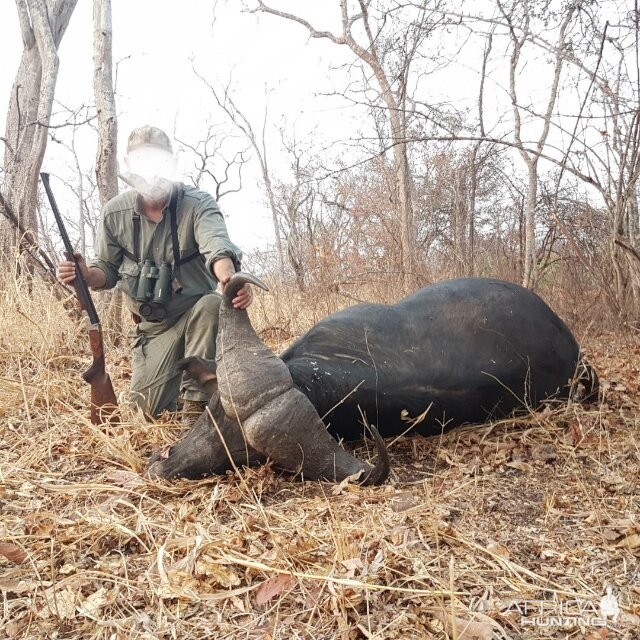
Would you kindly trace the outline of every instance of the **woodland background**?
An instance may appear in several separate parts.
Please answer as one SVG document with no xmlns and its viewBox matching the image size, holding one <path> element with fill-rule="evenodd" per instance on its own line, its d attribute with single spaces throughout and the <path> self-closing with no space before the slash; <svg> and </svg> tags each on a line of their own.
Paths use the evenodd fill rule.
<svg viewBox="0 0 640 640">
<path fill-rule="evenodd" d="M 570 318 L 585 312 L 591 320 L 637 324 L 640 307 L 640 249 L 637 194 L 640 131 L 637 9 L 631 2 L 481 2 L 462 12 L 444 2 L 337 2 L 299 15 L 261 3 L 219 3 L 212 8 L 211 38 L 225 25 L 215 14 L 232 12 L 258 22 L 260 29 L 308 35 L 307 48 L 322 44 L 328 73 L 335 81 L 335 91 L 315 98 L 355 109 L 360 125 L 345 136 L 336 116 L 335 138 L 268 110 L 277 88 L 265 88 L 260 107 L 240 103 L 237 82 L 193 64 L 193 77 L 208 96 L 211 118 L 202 123 L 200 138 L 176 140 L 186 180 L 214 193 L 223 205 L 238 191 L 255 189 L 256 176 L 272 223 L 271 241 L 253 248 L 245 264 L 280 286 L 297 293 L 328 294 L 339 307 L 359 299 L 393 300 L 420 285 L 448 277 L 478 275 L 502 277 L 541 291 Z M 24 47 L 7 108 L 3 167 L 0 175 L 3 257 L 15 268 L 16 258 L 30 251 L 50 272 L 59 255 L 59 241 L 38 187 L 38 174 L 48 146 L 59 160 L 49 171 L 60 180 L 57 189 L 79 250 L 90 254 L 101 204 L 117 193 L 118 121 L 117 67 L 134 61 L 112 59 L 111 8 L 109 2 L 95 2 L 93 99 L 78 105 L 62 105 L 54 99 L 60 47 L 77 3 L 72 0 L 22 2 L 16 2 Z M 96 150 L 93 167 L 80 159 L 87 144 Z M 248 215 L 243 223 L 249 237 L 252 221 Z"/>
<path fill-rule="evenodd" d="M 216 194 L 234 227 L 233 240 L 249 247 L 244 266 L 269 281 L 270 293 L 258 293 L 250 314 L 267 344 L 277 351 L 328 313 L 361 300 L 391 302 L 424 284 L 455 276 L 493 276 L 524 284 L 539 293 L 569 324 L 602 379 L 600 402 L 587 406 L 572 402 L 488 425 L 465 427 L 434 438 L 401 438 L 389 443 L 393 474 L 385 487 L 299 483 L 266 466 L 197 482 L 160 483 L 143 477 L 150 452 L 173 443 L 181 434 L 180 420 L 168 415 L 151 423 L 123 404 L 121 425 L 92 426 L 88 418 L 88 391 L 78 378 L 89 360 L 84 326 L 72 312 L 73 294 L 54 283 L 61 245 L 37 178 L 44 161 L 77 249 L 91 255 L 101 205 L 124 187 L 117 178 L 118 144 L 133 126 L 117 75 L 141 60 L 113 57 L 112 11 L 134 11 L 133 4 L 93 0 L 93 51 L 63 49 L 67 27 L 83 6 L 76 0 L 15 0 L 23 50 L 7 105 L 0 182 L 0 634 L 13 638 L 337 638 L 344 640 L 399 638 L 637 638 L 640 625 L 640 449 L 638 445 L 640 390 L 640 225 L 637 196 L 640 161 L 640 18 L 637 1 L 491 0 L 458 4 L 435 0 L 332 0 L 320 3 L 279 0 L 212 3 L 210 39 L 222 38 L 226 25 L 249 21 L 268 37 L 300 39 L 301 52 L 320 47 L 328 84 L 307 97 L 319 107 L 290 118 L 278 108 L 279 85 L 258 89 L 259 100 L 247 100 L 240 77 L 215 72 L 216 65 L 194 58 L 191 81 L 208 116 L 200 121 L 189 110 L 174 117 L 196 120 L 196 135 L 170 129 L 187 181 Z M 512 603 L 543 602 L 548 606 L 599 602 L 609 586 L 618 600 L 621 615 L 606 626 L 528 624 Z M 118 393 L 126 392 L 131 370 L 126 336 L 131 326 L 117 294 L 95 295 L 106 328 L 108 367 Z M 81 104 L 63 104 L 55 98 L 58 71 L 93 54 L 94 81 Z M 235 209 L 238 197 L 253 190 L 269 218 L 271 241 L 252 243 L 258 219 Z M 294 59 L 279 70 L 305 85 Z M 173 22 L 158 37 L 166 46 Z M 244 52 L 227 50 L 230 64 Z M 181 14 L 196 6 L 184 0 Z M 364 444 L 355 455 L 370 455 Z"/>
</svg>

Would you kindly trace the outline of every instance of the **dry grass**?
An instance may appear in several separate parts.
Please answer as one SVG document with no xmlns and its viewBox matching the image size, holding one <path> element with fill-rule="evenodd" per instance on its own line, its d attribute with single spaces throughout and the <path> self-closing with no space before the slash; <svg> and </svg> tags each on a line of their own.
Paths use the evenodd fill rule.
<svg viewBox="0 0 640 640">
<path fill-rule="evenodd" d="M 639 416 L 640 339 L 610 335 L 589 340 L 587 347 L 605 382 L 601 405 L 587 408 L 572 404 L 513 421 L 454 431 L 439 438 L 400 440 L 392 446 L 393 474 L 387 486 L 373 488 L 292 481 L 265 467 L 200 482 L 153 483 L 140 477 L 150 450 L 176 439 L 181 428 L 168 419 L 151 425 L 125 409 L 122 426 L 95 428 L 87 420 L 88 391 L 77 376 L 88 361 L 81 331 L 46 289 L 25 294 L 18 286 L 7 286 L 0 310 L 0 542 L 8 558 L 0 556 L 1 638 L 342 638 L 638 638 L 640 621 Z M 509 602 L 599 600 L 608 584 L 621 602 L 621 616 L 607 627 L 528 627 Z M 109 353 L 109 368 L 118 390 L 127 389 L 127 353 Z M 267 329 L 270 321 L 266 305 L 256 319 Z"/>
</svg>

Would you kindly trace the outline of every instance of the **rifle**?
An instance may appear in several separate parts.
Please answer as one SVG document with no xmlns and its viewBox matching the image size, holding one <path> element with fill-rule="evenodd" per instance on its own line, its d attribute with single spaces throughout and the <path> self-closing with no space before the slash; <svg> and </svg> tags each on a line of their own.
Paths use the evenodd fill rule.
<svg viewBox="0 0 640 640">
<path fill-rule="evenodd" d="M 105 421 L 116 422 L 117 401 L 110 377 L 105 369 L 104 345 L 101 324 L 87 284 L 80 271 L 78 262 L 51 189 L 49 183 L 49 173 L 39 173 L 64 244 L 66 258 L 76 264 L 76 277 L 73 282 L 80 308 L 86 311 L 89 319 L 89 340 L 93 361 L 89 368 L 82 374 L 82 378 L 91 386 L 91 422 L 97 425 Z"/>
</svg>

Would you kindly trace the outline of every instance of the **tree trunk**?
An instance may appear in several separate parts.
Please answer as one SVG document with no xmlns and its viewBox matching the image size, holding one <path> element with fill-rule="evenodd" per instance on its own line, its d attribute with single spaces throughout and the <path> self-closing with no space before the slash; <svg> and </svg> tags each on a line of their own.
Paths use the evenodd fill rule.
<svg viewBox="0 0 640 640">
<path fill-rule="evenodd" d="M 521 134 L 522 123 L 519 103 L 516 88 L 516 78 L 522 50 L 530 38 L 530 6 L 514 0 L 511 12 L 507 13 L 502 5 L 497 3 L 509 27 L 512 44 L 509 73 L 509 90 L 514 118 L 514 140 L 528 169 L 528 188 L 525 206 L 523 272 L 523 286 L 532 289 L 535 285 L 537 273 L 535 238 L 535 216 L 537 200 L 537 171 L 538 161 L 545 147 L 558 94 L 558 89 L 565 55 L 567 30 L 578 8 L 578 4 L 571 4 L 566 7 L 563 19 L 560 25 L 558 38 L 553 52 L 554 58 L 553 77 L 545 112 L 541 117 L 542 129 L 533 151 L 528 151 L 522 141 Z M 519 9 L 523 12 L 519 29 L 515 28 L 513 21 Z"/>
<path fill-rule="evenodd" d="M 98 131 L 99 135 L 96 162 L 96 177 L 100 201 L 103 205 L 118 194 L 117 153 L 117 119 L 113 84 L 112 61 L 112 35 L 111 0 L 94 0 L 93 10 L 94 28 L 94 51 L 93 55 L 94 67 L 94 92 L 98 121 Z M 108 313 L 108 325 L 111 330 L 111 339 L 114 344 L 118 344 L 122 333 L 124 304 L 121 290 L 117 290 L 113 293 Z"/>
<path fill-rule="evenodd" d="M 622 194 L 615 203 L 613 214 L 613 230 L 610 248 L 610 259 L 613 270 L 615 296 L 619 313 L 631 322 L 637 322 L 640 318 L 640 251 L 636 236 L 636 231 L 638 211 L 637 196 L 632 188 L 630 195 Z"/>
<path fill-rule="evenodd" d="M 117 170 L 117 120 L 112 75 L 112 41 L 111 0 L 94 0 L 94 52 L 93 56 L 94 66 L 94 93 L 98 119 L 98 127 L 99 137 L 96 164 L 96 173 L 97 183 L 101 204 L 105 204 L 118 193 Z"/>
<path fill-rule="evenodd" d="M 384 70 L 375 56 L 369 53 L 365 54 L 357 47 L 352 47 L 362 60 L 368 64 L 373 71 L 381 90 L 383 99 L 387 107 L 391 131 L 391 138 L 390 143 L 393 149 L 397 210 L 399 221 L 399 230 L 401 253 L 401 265 L 405 294 L 414 291 L 416 284 L 416 265 L 415 228 L 413 202 L 413 178 L 409 167 L 408 148 L 405 141 L 407 137 L 406 128 L 400 116 L 401 110 Z"/>
<path fill-rule="evenodd" d="M 475 217 L 479 174 L 478 165 L 478 156 L 479 144 L 476 144 L 471 157 L 470 176 L 470 183 L 469 187 L 470 191 L 469 199 L 468 226 L 467 276 L 473 277 L 475 272 Z"/>
<path fill-rule="evenodd" d="M 277 209 L 271 180 L 266 158 L 266 152 L 264 155 L 261 151 L 253 137 L 249 137 L 250 141 L 258 157 L 261 168 L 264 183 L 270 210 L 272 215 L 272 221 L 274 229 L 277 257 L 277 273 L 282 283 L 284 280 L 284 267 L 283 248 Z"/>
<path fill-rule="evenodd" d="M 21 225 L 37 238 L 38 224 L 36 206 L 39 174 L 44 156 L 59 64 L 57 50 L 78 0 L 16 0 L 17 9 L 24 47 L 20 63 L 10 95 L 5 136 L 6 140 L 4 162 L 5 176 L 4 193 Z M 3 221 L 0 225 L 0 245 L 3 257 L 12 255 L 17 245 L 17 230 Z"/>
<path fill-rule="evenodd" d="M 522 282 L 523 286 L 532 289 L 535 285 L 537 272 L 535 234 L 535 222 L 536 218 L 535 214 L 537 203 L 537 159 L 527 161 L 528 177 L 528 186 L 524 212 L 524 239 L 523 262 L 523 275 Z"/>
<path fill-rule="evenodd" d="M 454 174 L 453 213 L 454 213 L 453 226 L 454 266 L 454 274 L 457 278 L 465 275 L 466 264 L 465 263 L 467 250 L 465 245 L 466 217 L 467 200 L 466 189 L 466 173 L 464 165 L 455 168 Z"/>
<path fill-rule="evenodd" d="M 628 210 L 629 217 L 628 224 L 628 235 L 630 243 L 630 247 L 635 250 L 633 253 L 627 251 L 627 256 L 631 277 L 631 292 L 632 296 L 631 307 L 631 316 L 634 321 L 640 320 L 640 261 L 638 248 L 640 248 L 640 226 L 637 190 L 634 190 L 629 201 Z"/>
</svg>

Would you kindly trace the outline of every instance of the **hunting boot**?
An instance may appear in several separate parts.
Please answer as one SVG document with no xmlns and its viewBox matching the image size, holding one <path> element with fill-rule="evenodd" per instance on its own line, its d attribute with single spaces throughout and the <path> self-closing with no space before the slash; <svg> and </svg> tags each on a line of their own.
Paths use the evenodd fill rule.
<svg viewBox="0 0 640 640">
<path fill-rule="evenodd" d="M 205 401 L 196 401 L 184 399 L 182 409 L 182 423 L 184 427 L 190 428 L 196 421 L 204 411 L 208 403 Z"/>
</svg>

